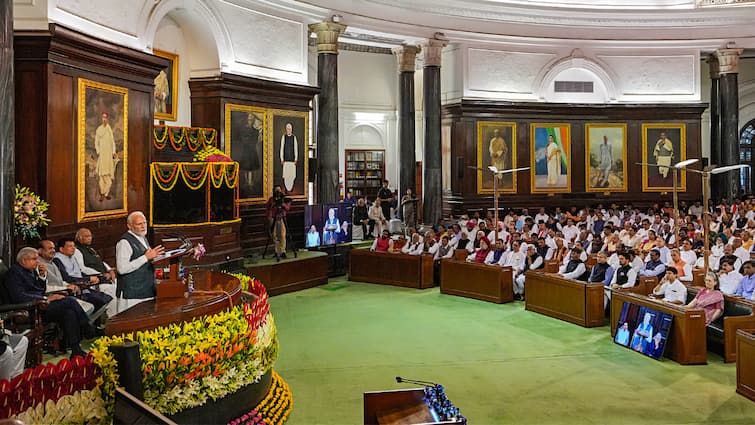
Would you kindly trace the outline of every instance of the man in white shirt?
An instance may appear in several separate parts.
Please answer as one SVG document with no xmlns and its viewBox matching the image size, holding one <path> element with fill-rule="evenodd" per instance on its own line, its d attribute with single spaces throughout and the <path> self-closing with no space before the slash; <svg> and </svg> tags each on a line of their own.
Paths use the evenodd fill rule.
<svg viewBox="0 0 755 425">
<path fill-rule="evenodd" d="M 546 213 L 545 210 L 546 209 L 541 207 L 539 210 L 538 214 L 536 214 L 534 218 L 534 222 L 539 224 L 542 220 L 543 223 L 547 223 L 549 217 Z"/>
<path fill-rule="evenodd" d="M 731 243 L 733 250 L 733 254 L 739 258 L 742 264 L 743 263 L 750 260 L 750 253 L 746 249 L 742 247 L 742 238 L 736 237 L 732 239 Z"/>
<path fill-rule="evenodd" d="M 402 253 L 410 255 L 421 255 L 423 252 L 424 246 L 422 242 L 420 241 L 420 237 L 418 233 L 414 233 L 411 238 L 411 241 L 403 246 L 401 250 Z"/>
<path fill-rule="evenodd" d="M 520 251 L 520 242 L 514 241 L 511 246 L 511 252 L 506 256 L 501 257 L 502 262 L 498 261 L 501 266 L 511 266 L 515 277 L 522 269 L 523 269 L 526 255 Z"/>
<path fill-rule="evenodd" d="M 582 252 L 581 248 L 574 248 L 571 253 L 570 260 L 569 262 L 559 268 L 558 274 L 565 278 L 570 279 L 577 279 L 584 274 L 586 269 L 584 264 L 580 258 Z"/>
<path fill-rule="evenodd" d="M 156 294 L 156 285 L 154 271 L 151 261 L 165 252 L 162 245 L 152 248 L 146 238 L 147 230 L 147 223 L 145 215 L 139 211 L 134 211 L 127 218 L 127 226 L 129 230 L 121 237 L 116 246 L 116 268 L 118 272 L 117 288 L 118 302 L 118 312 L 123 311 L 139 303 L 153 298 Z"/>
<path fill-rule="evenodd" d="M 448 236 L 443 236 L 441 239 L 441 243 L 438 247 L 434 254 L 434 260 L 448 259 L 453 258 L 455 248 L 450 242 Z"/>
<path fill-rule="evenodd" d="M 730 295 L 734 293 L 743 277 L 733 266 L 730 261 L 722 261 L 720 265 L 719 278 L 720 291 Z"/>
<path fill-rule="evenodd" d="M 653 294 L 656 296 L 662 296 L 664 301 L 675 304 L 686 305 L 687 289 L 677 278 L 678 273 L 675 267 L 668 266 L 666 271 L 666 275 L 664 277 L 653 290 Z"/>
<path fill-rule="evenodd" d="M 574 221 L 571 219 L 567 219 L 567 226 L 563 227 L 562 232 L 564 236 L 564 240 L 568 246 L 573 246 L 573 241 L 578 237 L 579 233 L 579 229 L 574 225 Z"/>
<path fill-rule="evenodd" d="M 682 243 L 682 248 L 679 252 L 681 255 L 685 263 L 690 264 L 690 266 L 694 266 L 697 261 L 697 253 L 692 250 L 692 243 L 689 239 L 685 239 Z"/>
<path fill-rule="evenodd" d="M 637 272 L 632 266 L 630 260 L 631 254 L 624 252 L 618 254 L 619 264 L 614 273 L 610 284 L 604 289 L 604 309 L 610 301 L 612 291 L 624 288 L 630 288 L 635 286 L 637 281 Z"/>
</svg>

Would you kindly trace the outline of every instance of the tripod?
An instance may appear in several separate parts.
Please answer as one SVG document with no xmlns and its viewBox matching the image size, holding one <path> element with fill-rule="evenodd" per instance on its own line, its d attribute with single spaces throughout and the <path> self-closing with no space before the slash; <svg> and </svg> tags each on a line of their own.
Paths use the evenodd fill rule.
<svg viewBox="0 0 755 425">
<path fill-rule="evenodd" d="M 292 241 L 290 233 L 288 230 L 289 229 L 286 216 L 278 216 L 273 219 L 268 228 L 268 235 L 267 240 L 263 254 L 261 258 L 265 258 L 270 243 L 273 238 L 277 222 L 280 221 L 282 226 L 285 231 L 285 235 L 286 249 L 292 251 L 294 258 L 297 258 L 297 250 Z M 277 262 L 280 261 L 280 256 L 277 252 L 273 252 Z M 285 251 L 281 254 L 285 255 Z"/>
</svg>

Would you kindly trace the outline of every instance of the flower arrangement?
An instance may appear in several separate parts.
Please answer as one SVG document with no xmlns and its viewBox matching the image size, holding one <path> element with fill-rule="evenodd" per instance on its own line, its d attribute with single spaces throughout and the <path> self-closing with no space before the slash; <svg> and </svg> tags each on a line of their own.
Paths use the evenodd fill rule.
<svg viewBox="0 0 755 425">
<path fill-rule="evenodd" d="M 207 146 L 201 150 L 194 155 L 194 161 L 199 162 L 232 162 L 232 159 L 228 157 L 225 153 L 216 147 L 212 146 Z"/>
<path fill-rule="evenodd" d="M 25 423 L 104 423 L 108 417 L 106 404 L 101 395 L 99 371 L 92 358 L 76 357 L 72 360 L 64 359 L 56 364 L 40 365 L 32 369 L 27 369 L 20 375 L 10 381 L 4 380 L 0 382 L 0 417 L 6 418 L 10 417 L 19 419 Z"/>
<path fill-rule="evenodd" d="M 293 402 L 292 393 L 289 386 L 280 376 L 277 372 L 272 371 L 272 384 L 270 390 L 267 395 L 254 409 L 229 423 L 229 425 L 255 425 L 259 424 L 274 425 L 280 425 L 284 423 L 291 412 L 293 408 Z"/>
<path fill-rule="evenodd" d="M 199 243 L 194 247 L 193 252 L 193 256 L 194 260 L 198 261 L 205 255 L 206 251 L 206 249 L 202 243 Z"/>
<path fill-rule="evenodd" d="M 191 321 L 118 337 L 104 337 L 96 341 L 93 348 L 93 357 L 103 370 L 104 388 L 111 389 L 109 381 L 117 378 L 107 352 L 109 346 L 127 339 L 139 341 L 142 358 L 143 382 L 145 402 L 163 413 L 172 414 L 222 398 L 244 386 L 258 382 L 262 375 L 272 368 L 278 352 L 277 331 L 265 297 L 265 305 L 246 304 L 218 314 L 196 318 Z M 108 401 L 112 394 L 102 394 Z"/>
<path fill-rule="evenodd" d="M 457 421 L 463 424 L 467 425 L 467 419 L 461 415 L 460 410 L 448 399 L 443 386 L 439 384 L 436 384 L 431 386 L 425 386 L 424 391 L 425 394 L 423 400 L 427 404 L 431 410 L 435 411 L 439 416 L 439 421 Z"/>
<path fill-rule="evenodd" d="M 39 238 L 39 228 L 47 226 L 51 221 L 46 214 L 49 204 L 33 192 L 27 187 L 16 185 L 14 208 L 14 217 L 15 233 L 22 236 L 23 239 L 34 238 Z"/>
</svg>

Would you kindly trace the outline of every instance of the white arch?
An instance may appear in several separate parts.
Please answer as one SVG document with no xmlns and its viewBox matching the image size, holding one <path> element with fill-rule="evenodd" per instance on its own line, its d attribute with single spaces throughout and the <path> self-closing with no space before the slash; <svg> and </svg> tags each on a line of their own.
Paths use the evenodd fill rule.
<svg viewBox="0 0 755 425">
<path fill-rule="evenodd" d="M 550 66 L 545 67 L 537 77 L 534 84 L 535 92 L 539 99 L 545 99 L 558 75 L 567 70 L 572 69 L 579 69 L 584 70 L 595 76 L 603 85 L 606 91 L 606 102 L 615 102 L 618 97 L 617 88 L 613 81 L 617 81 L 616 77 L 607 66 L 603 66 L 594 60 L 583 57 L 580 51 L 576 50 L 568 57 L 558 60 Z"/>
<path fill-rule="evenodd" d="M 178 10 L 184 10 L 202 24 L 199 28 L 207 28 L 214 39 L 220 68 L 225 69 L 233 60 L 233 53 L 230 41 L 230 35 L 219 14 L 209 2 L 202 0 L 162 0 L 151 11 L 145 25 L 140 34 L 140 38 L 144 40 L 148 48 L 152 49 L 157 30 L 162 19 L 171 12 Z M 190 30 L 196 31 L 196 27 Z"/>
<path fill-rule="evenodd" d="M 359 123 L 355 123 L 348 131 L 348 138 L 345 140 L 350 140 L 350 145 L 359 146 L 374 146 L 376 147 L 381 146 L 386 147 L 387 145 L 384 130 L 378 126 L 371 123 L 365 123 L 361 122 Z M 352 141 L 355 140 L 358 132 L 363 132 L 370 136 L 365 144 L 364 139 L 359 140 L 359 144 Z M 380 142 L 379 144 L 374 141 L 369 139 L 376 139 Z"/>
</svg>

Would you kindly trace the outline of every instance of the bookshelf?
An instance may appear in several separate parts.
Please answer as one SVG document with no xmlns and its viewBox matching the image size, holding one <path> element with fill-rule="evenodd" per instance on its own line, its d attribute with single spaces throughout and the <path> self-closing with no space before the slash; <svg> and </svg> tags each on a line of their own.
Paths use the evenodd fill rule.
<svg viewBox="0 0 755 425">
<path fill-rule="evenodd" d="M 351 190 L 353 197 L 359 197 L 364 196 L 375 197 L 385 177 L 385 150 L 345 150 L 345 181 L 346 191 Z"/>
</svg>

